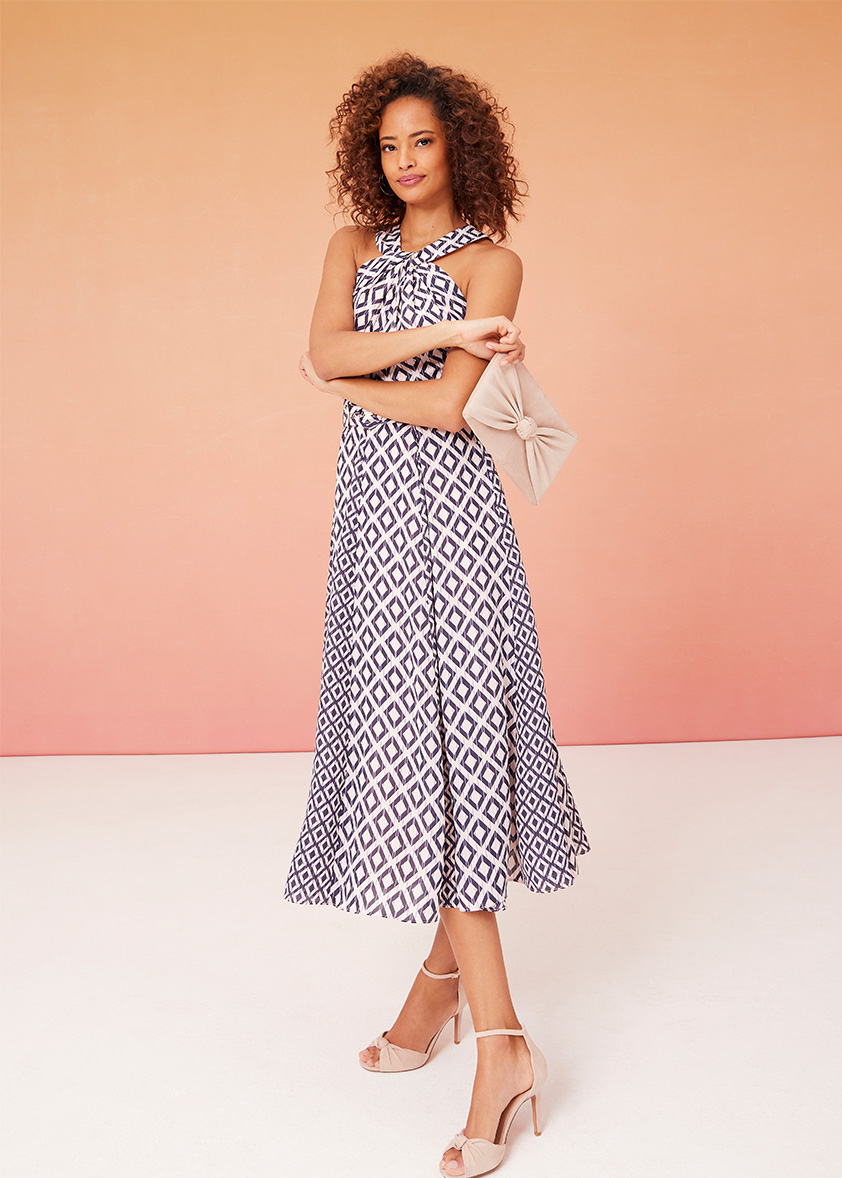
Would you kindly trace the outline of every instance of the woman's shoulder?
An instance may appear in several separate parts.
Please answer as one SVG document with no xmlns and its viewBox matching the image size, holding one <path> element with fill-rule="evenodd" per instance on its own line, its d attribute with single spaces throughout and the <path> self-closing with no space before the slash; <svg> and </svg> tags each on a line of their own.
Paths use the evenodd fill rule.
<svg viewBox="0 0 842 1178">
<path fill-rule="evenodd" d="M 378 254 L 375 231 L 354 225 L 345 225 L 336 230 L 329 241 L 329 252 L 342 256 L 348 260 L 353 262 L 355 269 Z"/>
<path fill-rule="evenodd" d="M 520 257 L 512 250 L 505 246 L 496 243 L 486 236 L 481 236 L 454 252 L 439 259 L 437 264 L 448 272 L 466 297 L 487 292 L 514 291 L 514 302 L 522 284 L 522 265 Z"/>
<path fill-rule="evenodd" d="M 508 247 L 497 243 L 487 236 L 478 239 L 463 252 L 469 256 L 474 272 L 501 279 L 522 279 L 523 267 L 521 257 Z"/>
</svg>

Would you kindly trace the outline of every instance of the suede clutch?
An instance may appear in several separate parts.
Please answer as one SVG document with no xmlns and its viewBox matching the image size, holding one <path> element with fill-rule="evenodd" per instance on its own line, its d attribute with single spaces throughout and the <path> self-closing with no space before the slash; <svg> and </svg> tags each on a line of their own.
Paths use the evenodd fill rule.
<svg viewBox="0 0 842 1178">
<path fill-rule="evenodd" d="M 477 383 L 463 410 L 464 419 L 487 449 L 498 467 L 507 473 L 530 502 L 536 505 L 546 491 L 578 439 L 522 362 L 500 366 L 500 354 L 495 354 Z"/>
</svg>

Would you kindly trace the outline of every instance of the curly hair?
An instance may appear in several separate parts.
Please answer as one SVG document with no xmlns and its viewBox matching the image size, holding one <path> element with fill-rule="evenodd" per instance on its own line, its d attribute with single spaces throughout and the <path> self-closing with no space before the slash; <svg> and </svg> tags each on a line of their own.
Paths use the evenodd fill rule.
<svg viewBox="0 0 842 1178">
<path fill-rule="evenodd" d="M 389 189 L 385 193 L 381 185 L 379 130 L 384 107 L 396 99 L 408 96 L 430 100 L 437 118 L 444 125 L 456 207 L 464 219 L 499 240 L 507 240 L 507 218 L 520 219 L 519 207 L 527 191 L 502 126 L 512 127 L 507 111 L 483 85 L 447 67 L 432 66 L 407 51 L 364 70 L 344 96 L 330 122 L 330 138 L 337 143 L 336 166 L 328 171 L 333 197 L 356 225 L 372 230 L 389 229 L 401 220 L 405 203 Z"/>
</svg>

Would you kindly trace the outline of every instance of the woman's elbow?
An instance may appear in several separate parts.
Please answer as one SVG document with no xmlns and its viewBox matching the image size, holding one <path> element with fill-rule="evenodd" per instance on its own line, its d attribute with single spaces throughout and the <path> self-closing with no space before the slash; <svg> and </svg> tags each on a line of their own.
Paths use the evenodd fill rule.
<svg viewBox="0 0 842 1178">
<path fill-rule="evenodd" d="M 456 389 L 446 398 L 442 408 L 442 428 L 454 433 L 458 432 L 466 428 L 467 424 L 463 416 L 464 408 L 470 395 L 470 391 L 466 392 L 461 389 Z"/>
<path fill-rule="evenodd" d="M 462 415 L 461 411 L 453 411 L 446 419 L 440 427 L 448 432 L 456 433 L 466 428 L 466 423 Z"/>
<path fill-rule="evenodd" d="M 336 363 L 330 355 L 328 350 L 323 347 L 310 345 L 310 359 L 317 376 L 321 379 L 327 381 L 339 378 L 346 374 L 339 371 Z"/>
</svg>

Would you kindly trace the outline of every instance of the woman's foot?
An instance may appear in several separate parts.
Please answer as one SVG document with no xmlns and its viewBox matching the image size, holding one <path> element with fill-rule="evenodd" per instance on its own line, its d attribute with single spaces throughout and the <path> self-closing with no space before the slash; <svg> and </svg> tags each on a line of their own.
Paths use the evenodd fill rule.
<svg viewBox="0 0 842 1178">
<path fill-rule="evenodd" d="M 468 1119 L 463 1131 L 468 1138 L 483 1138 L 494 1143 L 503 1110 L 514 1097 L 529 1090 L 533 1083 L 533 1070 L 529 1049 L 522 1036 L 496 1035 L 477 1039 L 477 1067 Z M 444 1153 L 441 1164 L 442 1173 L 457 1178 L 465 1173 L 460 1149 L 451 1148 Z"/>
<path fill-rule="evenodd" d="M 420 969 L 396 1022 L 386 1033 L 386 1038 L 395 1045 L 417 1051 L 426 1051 L 432 1038 L 443 1025 L 456 1011 L 458 1002 L 458 978 L 435 979 L 427 977 Z M 359 1053 L 360 1062 L 376 1067 L 381 1051 L 375 1046 L 369 1046 Z M 432 967 L 425 963 L 434 972 L 451 972 L 444 966 Z"/>
</svg>

